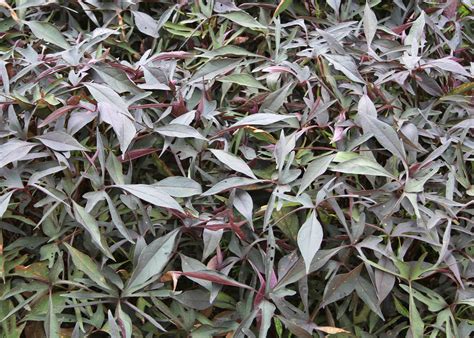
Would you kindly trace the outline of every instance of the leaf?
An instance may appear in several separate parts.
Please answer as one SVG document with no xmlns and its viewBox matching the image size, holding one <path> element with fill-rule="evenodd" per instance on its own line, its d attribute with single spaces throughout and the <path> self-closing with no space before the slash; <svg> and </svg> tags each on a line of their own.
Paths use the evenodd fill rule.
<svg viewBox="0 0 474 338">
<path fill-rule="evenodd" d="M 216 184 L 211 188 L 202 194 L 202 196 L 209 196 L 220 193 L 220 192 L 234 188 L 250 185 L 251 185 L 262 182 L 262 181 L 263 180 L 240 177 L 230 177 L 232 178 L 225 179 L 220 182 Z"/>
<path fill-rule="evenodd" d="M 288 84 L 277 90 L 269 94 L 265 99 L 259 109 L 259 113 L 272 112 L 276 112 L 282 107 L 286 100 L 291 88 L 293 84 L 289 82 Z"/>
<path fill-rule="evenodd" d="M 154 186 L 160 187 L 162 192 L 163 191 L 174 197 L 189 197 L 201 194 L 202 193 L 202 189 L 200 184 L 190 178 L 178 176 L 168 177 L 154 184 Z"/>
<path fill-rule="evenodd" d="M 259 125 L 261 126 L 268 125 L 288 119 L 293 118 L 292 116 L 288 116 L 275 114 L 271 113 L 257 113 L 245 117 L 237 122 L 232 127 L 251 125 Z"/>
<path fill-rule="evenodd" d="M 252 178 L 257 179 L 257 178 L 253 173 L 249 166 L 240 158 L 223 150 L 213 149 L 209 149 L 218 160 L 229 167 L 235 171 L 242 173 Z"/>
<path fill-rule="evenodd" d="M 323 236 L 323 231 L 321 225 L 316 217 L 316 214 L 313 210 L 310 215 L 306 221 L 299 230 L 297 238 L 298 247 L 301 253 L 305 263 L 306 268 L 306 272 L 309 273 L 311 263 L 313 259 L 320 247 L 322 242 Z"/>
<path fill-rule="evenodd" d="M 123 114 L 114 106 L 106 102 L 98 102 L 98 108 L 100 112 L 100 115 L 103 121 L 111 125 L 116 134 L 119 141 L 122 154 L 126 152 L 130 144 L 134 138 L 136 134 L 136 129 L 133 121 Z"/>
<path fill-rule="evenodd" d="M 252 228 L 253 226 L 253 202 L 252 198 L 249 193 L 243 190 L 237 189 L 235 195 L 234 199 L 234 203 L 233 205 L 241 215 L 245 217 L 245 218 L 249 223 Z"/>
<path fill-rule="evenodd" d="M 58 131 L 54 131 L 35 137 L 35 138 L 41 141 L 47 147 L 57 151 L 73 151 L 77 150 L 80 151 L 88 151 L 88 149 L 80 144 L 77 140 L 70 135 L 64 132 Z"/>
<path fill-rule="evenodd" d="M 197 130 L 190 126 L 178 124 L 169 124 L 169 125 L 157 127 L 153 130 L 164 136 L 170 137 L 185 138 L 192 138 L 204 140 L 208 140 L 197 131 Z"/>
<path fill-rule="evenodd" d="M 244 48 L 233 45 L 227 45 L 213 50 L 207 51 L 200 55 L 198 56 L 200 57 L 212 59 L 221 56 L 238 56 L 255 57 L 262 58 L 263 56 L 253 53 L 252 53 L 245 49 Z M 240 74 L 235 74 L 238 75 Z"/>
<path fill-rule="evenodd" d="M 160 28 L 157 21 L 155 20 L 149 15 L 145 13 L 137 11 L 132 11 L 136 25 L 139 31 L 147 35 L 157 38 L 160 37 L 158 33 Z"/>
<path fill-rule="evenodd" d="M 60 338 L 60 323 L 56 315 L 56 309 L 53 302 L 53 296 L 52 292 L 49 293 L 48 302 L 48 308 L 47 315 L 45 321 L 45 329 L 48 338 Z"/>
<path fill-rule="evenodd" d="M 243 73 L 240 74 L 233 74 L 218 78 L 218 81 L 225 83 L 234 83 L 242 86 L 261 89 L 265 90 L 269 90 L 264 86 L 262 84 L 249 74 Z"/>
<path fill-rule="evenodd" d="M 367 1 L 364 9 L 363 22 L 364 32 L 367 42 L 368 47 L 369 49 L 371 45 L 374 37 L 376 33 L 378 23 L 377 18 L 375 14 L 370 7 L 368 2 Z"/>
<path fill-rule="evenodd" d="M 411 46 L 410 54 L 416 57 L 419 46 L 424 44 L 422 40 L 425 24 L 425 14 L 422 10 L 419 17 L 413 22 L 409 33 L 406 37 L 404 41 L 404 46 Z"/>
<path fill-rule="evenodd" d="M 102 80 L 112 89 L 116 92 L 120 94 L 125 92 L 129 92 L 134 93 L 138 91 L 137 87 L 129 78 L 126 73 L 118 68 L 117 68 L 104 64 L 93 65 L 92 67 Z"/>
<path fill-rule="evenodd" d="M 327 4 L 336 12 L 334 13 L 339 13 L 340 3 L 341 5 L 341 0 L 326 0 Z"/>
<path fill-rule="evenodd" d="M 324 307 L 349 295 L 354 291 L 358 279 L 363 266 L 361 263 L 359 266 L 347 273 L 337 275 L 330 280 L 325 289 L 322 302 L 320 307 L 324 308 Z"/>
<path fill-rule="evenodd" d="M 439 69 L 462 75 L 468 77 L 472 77 L 464 68 L 464 67 L 457 62 L 453 60 L 448 57 L 444 57 L 446 58 L 442 58 L 428 61 L 427 64 L 428 65 L 435 67 Z"/>
<path fill-rule="evenodd" d="M 202 279 L 213 283 L 241 288 L 253 290 L 250 286 L 240 283 L 232 279 L 220 272 L 212 270 L 203 270 L 199 271 L 177 272 L 177 273 L 184 276 L 198 279 Z"/>
<path fill-rule="evenodd" d="M 130 293 L 139 287 L 143 287 L 149 283 L 151 278 L 159 275 L 167 264 L 172 254 L 181 229 L 178 228 L 169 233 L 164 236 L 157 239 L 144 248 L 139 257 L 138 262 L 127 284 L 126 290 Z"/>
<path fill-rule="evenodd" d="M 272 319 L 274 315 L 276 308 L 274 304 L 264 299 L 260 304 L 259 307 L 261 311 L 261 316 L 262 320 L 261 321 L 259 333 L 259 337 L 267 337 L 268 329 L 269 331 L 272 321 Z"/>
<path fill-rule="evenodd" d="M 375 118 L 371 117 L 367 115 L 361 115 L 362 127 L 365 134 L 373 134 L 379 143 L 394 155 L 400 159 L 404 162 L 406 162 L 406 157 L 404 147 L 402 142 L 393 128 L 387 124 Z"/>
<path fill-rule="evenodd" d="M 64 49 L 69 49 L 70 47 L 69 43 L 66 40 L 61 32 L 53 25 L 47 22 L 32 21 L 25 22 L 31 30 L 34 35 L 39 38 L 45 41 L 53 44 Z"/>
<path fill-rule="evenodd" d="M 118 230 L 129 242 L 134 243 L 133 239 L 132 238 L 129 233 L 129 231 L 126 227 L 121 218 L 112 200 L 108 194 L 104 193 L 105 198 L 107 202 L 112 221 L 114 225 Z"/>
<path fill-rule="evenodd" d="M 409 308 L 410 330 L 413 337 L 414 338 L 423 338 L 424 336 L 424 323 L 420 315 L 416 306 L 413 294 L 411 285 L 410 284 L 409 295 Z"/>
<path fill-rule="evenodd" d="M 345 333 L 350 334 L 350 332 L 343 329 L 329 326 L 317 326 L 316 328 L 317 330 L 328 334 L 332 334 Z"/>
<path fill-rule="evenodd" d="M 358 112 L 359 116 L 367 116 L 375 118 L 377 118 L 377 112 L 376 108 L 374 104 L 368 96 L 364 94 L 359 101 L 358 106 Z"/>
<path fill-rule="evenodd" d="M 128 111 L 128 104 L 113 90 L 104 85 L 100 84 L 92 83 L 87 83 L 83 85 L 85 85 L 94 98 L 98 103 L 106 103 L 117 108 L 117 110 L 129 117 L 132 118 Z"/>
<path fill-rule="evenodd" d="M 318 158 L 314 160 L 308 165 L 304 174 L 301 180 L 300 187 L 298 191 L 298 195 L 305 191 L 318 177 L 325 173 L 333 159 L 334 159 L 335 155 L 325 155 L 325 156 Z"/>
<path fill-rule="evenodd" d="M 357 280 L 355 289 L 358 295 L 370 309 L 380 317 L 384 322 L 385 319 L 380 308 L 375 289 L 372 284 L 362 277 L 360 275 Z"/>
<path fill-rule="evenodd" d="M 178 203 L 168 194 L 162 189 L 158 186 L 149 185 L 143 184 L 122 184 L 118 185 L 115 185 L 115 187 L 120 188 L 145 201 L 157 206 L 165 208 L 173 209 L 184 213 L 184 211 Z"/>
<path fill-rule="evenodd" d="M 292 4 L 293 0 L 280 0 L 280 1 L 273 15 L 273 17 L 277 17 L 278 16 L 283 12 Z"/>
<path fill-rule="evenodd" d="M 363 156 L 360 156 L 353 159 L 346 161 L 340 163 L 330 169 L 330 170 L 349 174 L 367 175 L 380 176 L 392 178 L 396 178 L 392 174 L 385 170 L 382 166 L 375 162 Z"/>
<path fill-rule="evenodd" d="M 73 263 L 79 270 L 83 272 L 100 287 L 106 290 L 112 291 L 110 286 L 108 285 L 106 280 L 103 275 L 98 268 L 97 265 L 88 255 L 84 254 L 78 250 L 66 243 L 63 243 L 68 250 L 71 256 Z"/>
<path fill-rule="evenodd" d="M 220 229 L 215 231 L 207 229 L 203 229 L 203 242 L 204 246 L 203 255 L 202 259 L 204 260 L 205 259 L 214 252 L 219 245 L 221 239 L 223 234 L 224 229 Z"/>
<path fill-rule="evenodd" d="M 132 11 L 136 25 L 139 31 L 147 35 L 157 38 L 160 36 L 159 33 L 160 30 L 163 26 L 169 19 L 175 9 L 175 6 L 173 6 L 162 13 L 159 20 L 157 21 L 147 14 L 143 12 L 136 11 Z"/>
<path fill-rule="evenodd" d="M 14 191 L 10 191 L 0 196 L 0 220 L 8 208 L 11 197 L 13 195 Z"/>
<path fill-rule="evenodd" d="M 223 75 L 235 69 L 240 63 L 241 59 L 226 58 L 224 59 L 218 59 L 212 60 L 208 62 L 196 72 L 193 75 L 189 80 L 190 83 L 199 81 L 199 82 L 208 80 L 212 80 L 218 76 Z"/>
<path fill-rule="evenodd" d="M 82 206 L 73 201 L 73 208 L 76 219 L 88 232 L 91 236 L 92 240 L 103 253 L 108 257 L 114 261 L 114 259 L 111 252 L 101 234 L 97 221 L 88 213 L 86 211 Z"/>
<path fill-rule="evenodd" d="M 12 162 L 18 161 L 25 157 L 37 144 L 23 141 L 21 140 L 13 139 L 5 143 L 0 145 L 0 168 L 2 168 L 8 164 Z"/>
<path fill-rule="evenodd" d="M 236 12 L 231 12 L 227 13 L 219 14 L 219 16 L 226 18 L 238 24 L 243 27 L 254 29 L 267 30 L 267 27 L 263 25 L 256 20 L 251 16 L 245 12 L 243 11 L 234 11 Z"/>
<path fill-rule="evenodd" d="M 361 83 L 365 83 L 358 71 L 356 65 L 353 60 L 351 56 L 345 55 L 344 56 L 340 55 L 333 55 L 325 54 L 324 57 L 333 65 L 335 69 L 341 71 L 345 75 L 351 80 L 355 82 Z"/>
</svg>

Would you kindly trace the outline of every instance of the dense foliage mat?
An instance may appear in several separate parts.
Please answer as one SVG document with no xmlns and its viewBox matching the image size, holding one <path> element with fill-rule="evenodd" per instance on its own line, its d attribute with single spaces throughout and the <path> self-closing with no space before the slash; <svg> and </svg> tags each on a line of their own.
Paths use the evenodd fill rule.
<svg viewBox="0 0 474 338">
<path fill-rule="evenodd" d="M 54 1 L 18 0 L 0 2 L 0 80 L 0 333 L 2 337 L 316 337 L 333 334 L 343 337 L 468 337 L 474 333 L 474 235 L 474 155 L 472 3 L 468 0 L 426 1 L 405 0 L 364 2 L 353 0 L 250 2 L 226 0 L 166 1 Z"/>
</svg>

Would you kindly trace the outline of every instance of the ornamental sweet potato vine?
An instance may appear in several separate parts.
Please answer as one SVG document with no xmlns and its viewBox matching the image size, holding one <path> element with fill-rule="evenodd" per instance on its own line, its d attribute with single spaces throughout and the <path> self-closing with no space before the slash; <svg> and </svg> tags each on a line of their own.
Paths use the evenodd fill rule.
<svg viewBox="0 0 474 338">
<path fill-rule="evenodd" d="M 310 1 L 250 2 L 226 0 L 166 1 L 52 1 L 18 0 L 0 2 L 0 84 L 0 330 L 2 337 L 318 337 L 333 333 L 341 337 L 468 337 L 474 332 L 473 289 L 474 148 L 472 3 L 468 0 L 426 1 Z"/>
</svg>

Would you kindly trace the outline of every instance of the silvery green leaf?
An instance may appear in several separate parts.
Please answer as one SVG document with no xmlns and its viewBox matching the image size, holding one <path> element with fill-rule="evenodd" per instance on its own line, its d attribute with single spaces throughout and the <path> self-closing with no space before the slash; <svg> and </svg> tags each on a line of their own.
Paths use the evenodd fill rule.
<svg viewBox="0 0 474 338">
<path fill-rule="evenodd" d="M 160 126 L 153 129 L 160 134 L 164 136 L 170 137 L 185 138 L 193 138 L 197 139 L 206 140 L 206 138 L 199 133 L 196 129 L 190 126 L 177 124 L 168 124 L 170 125 Z"/>
<path fill-rule="evenodd" d="M 25 157 L 31 151 L 33 147 L 37 146 L 37 144 L 23 141 L 17 139 L 13 139 L 5 143 L 0 145 L 0 168 L 1 168 L 8 164 L 12 162 L 18 161 Z"/>
<path fill-rule="evenodd" d="M 315 179 L 324 173 L 328 169 L 329 165 L 332 161 L 336 155 L 327 155 L 322 157 L 321 157 L 314 160 L 309 164 L 301 180 L 300 187 L 298 191 L 298 195 L 305 191 Z"/>
<path fill-rule="evenodd" d="M 132 11 L 137 28 L 143 33 L 152 37 L 157 38 L 159 37 L 159 31 L 160 27 L 158 26 L 158 22 L 149 15 L 143 12 L 136 11 Z"/>
<path fill-rule="evenodd" d="M 240 158 L 223 150 L 213 149 L 208 149 L 218 160 L 232 169 L 243 174 L 252 178 L 257 179 L 257 178 L 253 173 L 249 166 Z"/>
<path fill-rule="evenodd" d="M 100 231 L 97 221 L 80 205 L 73 201 L 73 208 L 76 219 L 88 232 L 91 236 L 93 242 L 105 255 L 113 260 L 114 259 L 107 244 Z"/>
<path fill-rule="evenodd" d="M 403 144 L 399 137 L 396 131 L 388 124 L 368 115 L 362 114 L 360 117 L 362 124 L 363 129 L 366 134 L 370 133 L 374 135 L 378 142 L 389 151 L 404 162 L 406 162 L 406 156 Z"/>
<path fill-rule="evenodd" d="M 394 176 L 383 168 L 382 166 L 370 159 L 362 156 L 342 162 L 331 168 L 329 170 L 350 174 L 351 174 L 381 176 L 385 177 L 394 178 Z"/>
<path fill-rule="evenodd" d="M 341 71 L 345 75 L 351 80 L 355 82 L 361 83 L 365 83 L 360 74 L 354 61 L 351 56 L 345 55 L 333 55 L 325 54 L 324 57 L 333 65 L 335 69 Z"/>
<path fill-rule="evenodd" d="M 425 23 L 425 13 L 422 11 L 418 18 L 413 22 L 409 33 L 406 37 L 404 41 L 404 46 L 411 46 L 410 53 L 411 55 L 416 56 L 420 46 L 423 47 L 424 43 L 423 38 Z"/>
<path fill-rule="evenodd" d="M 240 187 L 244 186 L 251 185 L 262 182 L 262 180 L 249 178 L 239 177 L 233 177 L 222 180 L 221 182 L 220 182 L 216 184 L 211 188 L 202 194 L 202 196 L 208 196 L 216 194 L 232 188 Z"/>
<path fill-rule="evenodd" d="M 220 14 L 218 15 L 225 18 L 226 18 L 238 24 L 243 27 L 254 29 L 265 30 L 267 30 L 267 27 L 263 25 L 246 12 L 242 11 L 233 11 L 235 12 L 231 12 Z"/>
<path fill-rule="evenodd" d="M 10 191 L 0 196 L 0 220 L 6 211 L 8 207 L 12 194 L 13 196 L 14 191 Z"/>
<path fill-rule="evenodd" d="M 439 69 L 462 75 L 468 77 L 472 77 L 472 76 L 462 65 L 448 57 L 444 57 L 446 58 L 434 59 L 436 60 L 430 60 L 427 64 L 427 65 L 432 66 Z"/>
<path fill-rule="evenodd" d="M 145 247 L 142 251 L 139 257 L 137 266 L 135 267 L 126 287 L 127 292 L 133 292 L 138 287 L 142 287 L 147 284 L 152 277 L 159 275 L 167 264 L 169 259 L 173 253 L 175 245 L 180 233 L 180 229 L 178 228 L 169 233 L 164 236 L 157 239 Z"/>
<path fill-rule="evenodd" d="M 88 151 L 88 149 L 80 144 L 77 140 L 70 135 L 64 132 L 58 131 L 54 131 L 35 137 L 40 141 L 47 147 L 57 151 L 72 151 L 76 150 L 83 151 Z"/>
<path fill-rule="evenodd" d="M 375 118 L 377 117 L 377 111 L 374 104 L 371 100 L 367 95 L 363 95 L 359 101 L 357 110 L 359 115 L 363 115 L 368 116 Z"/>
<path fill-rule="evenodd" d="M 233 127 L 249 125 L 256 125 L 263 126 L 272 124 L 278 122 L 293 118 L 293 116 L 289 116 L 281 115 L 270 113 L 257 113 L 245 117 L 233 125 Z"/>
<path fill-rule="evenodd" d="M 128 104 L 113 90 L 106 86 L 101 84 L 91 83 L 86 83 L 85 85 L 94 98 L 98 102 L 107 103 L 110 105 L 114 106 L 122 113 L 132 118 L 128 111 Z"/>
<path fill-rule="evenodd" d="M 249 223 L 252 228 L 253 226 L 253 202 L 252 198 L 249 193 L 244 190 L 238 189 L 237 189 L 235 194 L 234 201 L 234 206 L 237 210 L 238 212 L 242 214 Z"/>
<path fill-rule="evenodd" d="M 322 242 L 323 236 L 323 231 L 321 225 L 316 217 L 316 213 L 312 211 L 307 219 L 300 229 L 299 228 L 297 239 L 298 247 L 304 260 L 306 268 L 306 272 L 309 273 L 311 263 L 313 259 L 320 247 Z"/>
<path fill-rule="evenodd" d="M 268 89 L 264 86 L 252 76 L 250 74 L 242 73 L 240 74 L 233 74 L 218 78 L 218 81 L 225 83 L 234 83 L 242 86 L 256 88 L 266 90 Z"/>
<path fill-rule="evenodd" d="M 70 254 L 72 259 L 73 264 L 75 265 L 77 269 L 81 270 L 83 272 L 93 281 L 100 287 L 109 291 L 113 289 L 108 285 L 108 284 L 103 274 L 99 269 L 94 261 L 87 255 L 78 250 L 66 243 L 64 243 Z"/>
<path fill-rule="evenodd" d="M 202 189 L 199 183 L 189 178 L 180 176 L 174 176 L 172 177 L 168 177 L 154 184 L 153 186 L 160 187 L 162 192 L 163 191 L 174 197 L 189 197 L 201 194 L 202 193 Z"/>
<path fill-rule="evenodd" d="M 376 33 L 377 27 L 378 22 L 375 14 L 372 10 L 367 2 L 364 9 L 363 24 L 365 37 L 366 37 L 368 47 L 370 48 L 371 45 L 374 37 Z"/>
<path fill-rule="evenodd" d="M 45 41 L 53 44 L 64 49 L 70 48 L 69 44 L 60 31 L 52 24 L 47 22 L 35 21 L 28 21 L 26 23 L 31 30 L 35 36 Z"/>
<path fill-rule="evenodd" d="M 213 79 L 219 75 L 223 75 L 231 71 L 237 67 L 241 61 L 240 59 L 226 58 L 228 59 L 218 59 L 212 60 L 208 62 L 201 68 L 197 71 L 194 74 L 189 80 L 189 82 L 193 82 Z"/>
<path fill-rule="evenodd" d="M 120 188 L 143 200 L 160 207 L 173 209 L 182 212 L 184 212 L 180 205 L 167 193 L 162 189 L 158 186 L 149 185 L 143 184 L 122 184 L 120 185 L 115 185 L 115 187 Z"/>
<path fill-rule="evenodd" d="M 136 129 L 133 121 L 130 120 L 127 116 L 123 114 L 114 106 L 106 102 L 98 102 L 98 108 L 100 112 L 101 119 L 105 122 L 111 125 L 115 132 L 119 141 L 122 154 L 126 152 L 130 144 L 134 138 L 136 134 Z"/>
</svg>

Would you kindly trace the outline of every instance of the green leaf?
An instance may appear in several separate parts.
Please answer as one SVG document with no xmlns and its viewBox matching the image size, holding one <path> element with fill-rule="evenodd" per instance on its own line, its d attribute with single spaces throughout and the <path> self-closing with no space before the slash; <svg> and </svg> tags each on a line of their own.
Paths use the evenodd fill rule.
<svg viewBox="0 0 474 338">
<path fill-rule="evenodd" d="M 400 159 L 404 162 L 406 162 L 406 157 L 404 148 L 403 144 L 395 130 L 392 127 L 376 118 L 369 116 L 365 114 L 360 115 L 361 120 L 363 129 L 365 134 L 373 134 L 379 143 L 394 155 Z"/>
<path fill-rule="evenodd" d="M 180 233 L 180 229 L 176 229 L 166 235 L 157 239 L 144 248 L 139 257 L 138 262 L 129 281 L 128 281 L 126 289 L 129 294 L 138 288 L 143 287 L 149 283 L 151 278 L 159 275 L 167 264 L 170 257 L 172 256 L 174 247 Z"/>
<path fill-rule="evenodd" d="M 293 118 L 293 116 L 289 116 L 281 115 L 270 113 L 257 113 L 245 117 L 237 122 L 232 127 L 244 126 L 248 125 L 250 126 L 254 125 L 258 125 L 263 126 L 272 124 L 278 122 Z"/>
<path fill-rule="evenodd" d="M 53 131 L 37 137 L 35 138 L 39 140 L 47 147 L 57 151 L 76 151 L 74 150 L 83 151 L 88 151 L 88 149 L 80 144 L 77 140 L 70 135 L 64 132 L 58 131 Z"/>
<path fill-rule="evenodd" d="M 162 192 L 163 191 L 167 193 L 173 197 L 189 197 L 201 194 L 202 193 L 202 189 L 200 184 L 190 178 L 178 176 L 174 176 L 172 177 L 168 177 L 154 184 L 154 186 L 160 187 Z"/>
<path fill-rule="evenodd" d="M 256 88 L 265 90 L 269 90 L 264 86 L 262 84 L 249 74 L 243 73 L 239 74 L 233 74 L 219 78 L 218 77 L 218 81 L 225 83 L 232 83 L 247 87 Z"/>
<path fill-rule="evenodd" d="M 184 213 L 184 211 L 178 203 L 168 194 L 162 190 L 159 186 L 155 186 L 143 184 L 123 184 L 121 185 L 115 185 L 115 187 L 120 188 L 143 200 L 160 207 L 173 209 Z"/>
<path fill-rule="evenodd" d="M 82 206 L 73 201 L 73 205 L 74 213 L 76 219 L 88 232 L 91 236 L 92 240 L 97 246 L 105 255 L 113 260 L 114 259 L 100 231 L 97 221 L 88 213 L 86 211 Z"/>
<path fill-rule="evenodd" d="M 340 163 L 330 169 L 333 171 L 351 174 L 365 175 L 380 176 L 394 178 L 394 176 L 383 168 L 382 166 L 366 157 L 360 156 L 359 157 L 346 161 Z"/>
<path fill-rule="evenodd" d="M 260 23 L 247 13 L 243 11 L 234 11 L 236 12 L 232 12 L 221 14 L 218 15 L 225 18 L 226 18 L 240 25 L 240 26 L 252 29 L 263 30 L 267 30 L 267 27 L 263 25 Z"/>
<path fill-rule="evenodd" d="M 311 263 L 313 259 L 320 247 L 322 242 L 323 236 L 323 231 L 321 225 L 316 217 L 316 213 L 312 211 L 306 221 L 302 226 L 298 232 L 297 240 L 298 246 L 304 260 L 306 268 L 306 272 L 309 273 Z"/>
<path fill-rule="evenodd" d="M 98 268 L 96 263 L 87 255 L 83 253 L 66 243 L 64 243 L 70 254 L 74 265 L 76 266 L 76 268 L 83 272 L 100 287 L 111 292 L 112 288 L 108 284 L 105 278 Z"/>
<path fill-rule="evenodd" d="M 273 15 L 273 17 L 277 17 L 278 16 L 282 13 L 292 4 L 293 0 L 280 0 L 280 1 Z"/>
<path fill-rule="evenodd" d="M 50 23 L 46 22 L 34 21 L 25 22 L 31 30 L 35 36 L 45 41 L 53 44 L 64 49 L 69 49 L 70 47 L 69 43 L 66 40 L 61 32 L 55 26 Z"/>
<path fill-rule="evenodd" d="M 170 137 L 185 138 L 192 138 L 204 140 L 208 140 L 197 131 L 197 130 L 190 126 L 178 124 L 170 124 L 163 126 L 157 127 L 153 130 L 164 136 Z"/>
<path fill-rule="evenodd" d="M 0 149 L 0 168 L 2 168 L 11 162 L 18 161 L 25 157 L 37 144 L 23 141 L 18 139 L 14 139 L 7 142 L 8 143 L 1 144 Z"/>
<path fill-rule="evenodd" d="M 44 325 L 45 323 L 45 330 L 48 338 L 60 338 L 60 324 L 56 315 L 56 310 L 54 306 L 53 301 L 52 293 L 50 292 L 48 300 L 48 309 L 46 319 Z"/>
<path fill-rule="evenodd" d="M 335 155 L 327 155 L 322 157 L 321 157 L 314 160 L 308 165 L 304 174 L 301 180 L 300 187 L 298 191 L 298 195 L 305 191 L 310 185 L 312 183 L 320 176 L 325 173 L 333 159 L 334 159 Z"/>
<path fill-rule="evenodd" d="M 14 191 L 10 191 L 0 196 L 0 220 L 6 211 L 8 207 L 12 194 L 13 196 Z"/>
<path fill-rule="evenodd" d="M 258 179 L 253 173 L 249 166 L 240 158 L 223 150 L 213 149 L 208 149 L 218 160 L 232 169 L 243 174 L 255 179 Z"/>
<path fill-rule="evenodd" d="M 413 337 L 414 338 L 423 338 L 424 336 L 424 323 L 420 315 L 416 306 L 413 294 L 411 285 L 410 284 L 409 293 L 409 308 L 410 330 Z"/>
<path fill-rule="evenodd" d="M 348 296 L 354 291 L 358 279 L 363 266 L 361 263 L 359 266 L 347 273 L 337 275 L 329 281 L 326 286 L 323 297 L 323 300 L 320 306 L 323 307 Z"/>
<path fill-rule="evenodd" d="M 216 184 L 211 188 L 202 194 L 202 196 L 207 196 L 214 195 L 229 189 L 234 188 L 251 185 L 262 182 L 262 180 L 249 178 L 239 177 L 230 177 L 232 178 L 225 179 L 220 182 Z"/>
<path fill-rule="evenodd" d="M 101 84 L 91 83 L 87 83 L 83 85 L 85 85 L 94 98 L 98 103 L 106 103 L 117 108 L 117 110 L 124 114 L 130 118 L 132 118 L 128 111 L 128 104 L 124 101 L 122 97 L 118 95 L 115 91 L 106 86 Z"/>
</svg>

